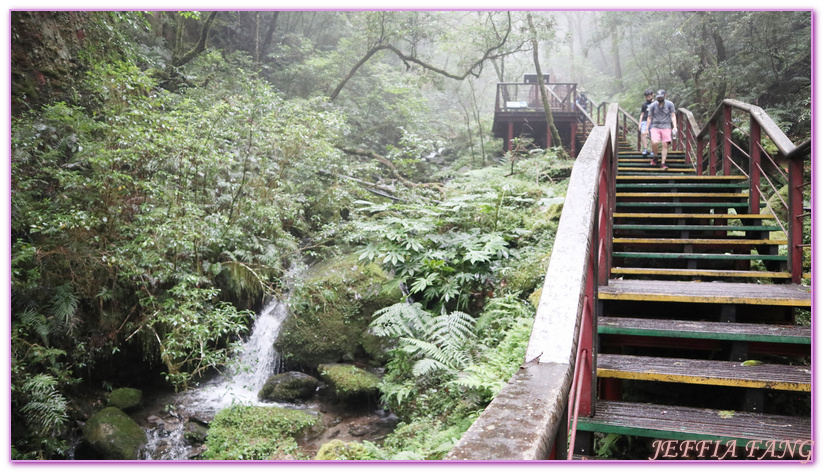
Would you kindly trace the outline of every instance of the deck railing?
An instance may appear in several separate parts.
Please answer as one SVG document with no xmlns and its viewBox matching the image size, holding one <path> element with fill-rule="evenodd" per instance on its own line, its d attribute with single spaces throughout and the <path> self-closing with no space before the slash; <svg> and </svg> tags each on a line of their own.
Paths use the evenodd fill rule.
<svg viewBox="0 0 823 472">
<path fill-rule="evenodd" d="M 498 83 L 495 105 L 495 112 L 539 111 L 543 111 L 543 103 L 537 83 Z M 577 83 L 547 83 L 545 86 L 552 111 L 565 112 L 573 112 L 575 108 L 575 101 L 577 97 Z"/>
<path fill-rule="evenodd" d="M 570 411 L 589 416 L 594 413 L 596 371 L 595 344 L 597 286 L 608 283 L 611 248 L 611 216 L 615 201 L 614 173 L 616 169 L 616 142 L 618 135 L 618 106 L 610 105 L 606 120 L 607 126 L 598 126 L 592 130 L 574 165 L 527 351 L 525 362 L 448 455 L 447 460 L 541 460 L 567 455 L 566 437 Z M 568 403 L 573 383 L 578 402 Z"/>
<path fill-rule="evenodd" d="M 811 158 L 811 141 L 798 146 L 793 143 L 763 109 L 757 106 L 731 99 L 725 99 L 700 130 L 693 116 L 687 109 L 680 109 L 678 113 L 687 155 L 694 158 L 698 175 L 745 175 L 749 181 L 749 213 L 760 213 L 761 202 L 776 216 L 789 241 L 787 262 L 793 283 L 800 283 L 802 277 L 803 227 L 811 213 L 804 210 L 803 201 L 803 190 L 810 182 L 803 177 L 806 164 Z M 782 197 L 778 187 L 781 183 L 788 186 L 788 201 Z M 780 201 L 779 208 L 773 208 L 769 200 L 772 195 L 776 195 Z M 741 146 L 734 138 L 735 133 L 744 139 L 748 137 L 748 145 Z M 779 216 L 786 213 L 785 225 Z M 770 192 L 764 192 L 763 187 L 770 188 Z M 767 148 L 774 149 L 770 153 Z"/>
</svg>

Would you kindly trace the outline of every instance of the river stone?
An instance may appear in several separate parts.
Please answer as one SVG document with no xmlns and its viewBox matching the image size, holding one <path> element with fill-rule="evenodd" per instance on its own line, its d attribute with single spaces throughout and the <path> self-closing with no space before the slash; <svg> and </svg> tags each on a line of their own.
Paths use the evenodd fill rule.
<svg viewBox="0 0 823 472">
<path fill-rule="evenodd" d="M 337 397 L 343 400 L 367 400 L 376 398 L 379 392 L 378 387 L 381 379 L 376 375 L 353 365 L 345 364 L 322 364 L 318 366 L 318 370 L 322 379 L 327 382 Z"/>
<path fill-rule="evenodd" d="M 107 406 L 117 408 L 124 411 L 136 410 L 141 404 L 142 400 L 142 391 L 134 388 L 120 388 L 112 391 L 108 400 Z"/>
<path fill-rule="evenodd" d="M 206 426 L 196 421 L 189 420 L 185 424 L 185 431 L 184 436 L 190 443 L 199 444 L 205 443 L 209 428 Z"/>
<path fill-rule="evenodd" d="M 259 399 L 265 401 L 291 401 L 308 399 L 313 396 L 319 384 L 318 380 L 311 376 L 300 372 L 288 372 L 270 376 L 258 394 Z"/>
<path fill-rule="evenodd" d="M 140 426 L 121 410 L 114 407 L 107 407 L 93 415 L 86 423 L 83 429 L 83 435 L 86 440 L 96 451 L 102 455 L 104 460 L 137 460 L 140 448 L 148 441 L 145 433 Z"/>
</svg>

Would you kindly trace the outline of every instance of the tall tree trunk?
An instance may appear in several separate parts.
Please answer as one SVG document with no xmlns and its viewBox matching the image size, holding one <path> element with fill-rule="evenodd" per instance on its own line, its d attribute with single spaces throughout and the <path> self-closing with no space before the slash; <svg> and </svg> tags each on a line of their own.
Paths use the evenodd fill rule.
<svg viewBox="0 0 823 472">
<path fill-rule="evenodd" d="M 533 59 L 536 71 L 541 98 L 543 104 L 547 125 L 551 131 L 552 139 L 552 144 L 556 146 L 562 146 L 562 141 L 553 121 L 553 117 L 549 101 L 547 95 L 543 76 L 539 62 L 539 53 L 537 35 L 530 12 L 527 16 L 527 18 L 531 34 L 531 39 L 533 54 Z"/>
</svg>

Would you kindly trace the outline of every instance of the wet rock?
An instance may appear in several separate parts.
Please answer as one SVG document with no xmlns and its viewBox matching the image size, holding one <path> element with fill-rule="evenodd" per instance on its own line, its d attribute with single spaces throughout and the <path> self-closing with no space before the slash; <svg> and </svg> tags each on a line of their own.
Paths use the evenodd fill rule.
<svg viewBox="0 0 823 472">
<path fill-rule="evenodd" d="M 354 403 L 361 402 L 368 402 L 372 399 L 376 399 L 378 394 L 378 387 L 380 380 L 378 376 L 370 372 L 352 365 L 342 364 L 321 364 L 318 368 L 321 378 L 329 384 L 337 398 L 345 401 Z"/>
<path fill-rule="evenodd" d="M 335 439 L 327 443 L 323 444 L 316 454 L 315 460 L 362 460 L 379 459 L 378 455 L 378 451 L 365 444 L 356 442 L 347 442 Z"/>
<path fill-rule="evenodd" d="M 133 411 L 140 407 L 142 403 L 142 391 L 134 388 L 121 388 L 112 391 L 108 401 L 108 406 L 117 408 L 125 412 Z"/>
<path fill-rule="evenodd" d="M 276 375 L 269 377 L 265 384 L 258 394 L 259 400 L 268 401 L 284 401 L 289 402 L 297 400 L 304 400 L 312 397 L 316 391 L 319 384 L 318 380 L 311 376 L 300 372 L 287 372 L 285 373 Z"/>
<path fill-rule="evenodd" d="M 93 415 L 86 423 L 83 429 L 83 436 L 90 445 L 107 460 L 137 460 L 140 448 L 147 443 L 147 436 L 140 426 L 121 410 L 113 407 L 108 407 Z"/>
<path fill-rule="evenodd" d="M 187 421 L 185 424 L 185 431 L 184 435 L 187 440 L 191 443 L 204 443 L 208 434 L 208 427 L 200 423 L 193 421 Z"/>
</svg>

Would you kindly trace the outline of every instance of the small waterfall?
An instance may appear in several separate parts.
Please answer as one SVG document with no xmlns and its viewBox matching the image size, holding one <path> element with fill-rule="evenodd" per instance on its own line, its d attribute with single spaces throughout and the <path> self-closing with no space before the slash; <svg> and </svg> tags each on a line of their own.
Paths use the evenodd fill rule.
<svg viewBox="0 0 823 472">
<path fill-rule="evenodd" d="M 236 364 L 231 373 L 208 382 L 201 386 L 183 394 L 186 409 L 195 414 L 211 416 L 218 411 L 233 404 L 262 405 L 256 395 L 270 375 L 277 373 L 280 367 L 280 357 L 274 348 L 273 344 L 288 313 L 287 306 L 282 301 L 274 300 L 264 307 L 254 324 L 249 337 L 241 348 Z"/>
<path fill-rule="evenodd" d="M 186 392 L 175 395 L 165 403 L 176 405 L 173 410 L 181 409 L 162 420 L 154 417 L 154 427 L 147 430 L 148 443 L 143 449 L 141 456 L 142 460 L 185 460 L 191 455 L 192 449 L 186 437 L 187 422 L 191 419 L 210 420 L 217 412 L 234 404 L 270 406 L 278 404 L 260 402 L 256 396 L 270 375 L 276 374 L 281 367 L 280 357 L 273 346 L 288 312 L 287 305 L 279 300 L 272 300 L 262 309 L 251 330 L 250 336 L 242 345 L 233 368 L 228 374 L 220 376 Z"/>
</svg>

